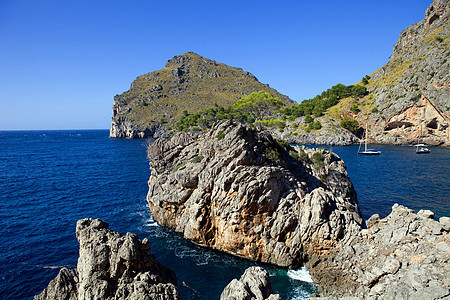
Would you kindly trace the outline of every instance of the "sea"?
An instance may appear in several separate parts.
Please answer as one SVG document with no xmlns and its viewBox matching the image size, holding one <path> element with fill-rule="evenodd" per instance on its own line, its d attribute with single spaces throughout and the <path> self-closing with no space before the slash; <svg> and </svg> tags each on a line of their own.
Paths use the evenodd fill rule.
<svg viewBox="0 0 450 300">
<path fill-rule="evenodd" d="M 66 130 L 62 131 L 0 131 L 0 299 L 32 299 L 34 295 L 39 294 L 57 274 L 62 267 L 76 268 L 78 254 L 78 243 L 75 236 L 76 221 L 83 218 L 100 218 L 110 224 L 110 229 L 123 233 L 132 232 L 149 239 L 152 252 L 158 260 L 176 272 L 180 292 L 183 299 L 218 299 L 222 290 L 232 279 L 240 277 L 246 268 L 257 264 L 253 262 L 197 246 L 183 239 L 181 235 L 156 224 L 146 204 L 147 182 L 150 175 L 146 151 L 149 141 L 137 139 L 110 139 L 108 130 Z M 357 146 L 335 147 L 324 147 L 337 154 L 345 161 L 348 172 L 357 192 L 362 215 L 366 219 L 377 212 L 382 218 L 389 214 L 393 204 L 398 203 L 415 210 L 428 209 L 434 211 L 436 220 L 442 216 L 450 216 L 450 149 L 441 147 L 431 147 L 431 154 L 416 155 L 414 147 L 402 146 L 371 145 L 382 152 L 380 156 L 357 156 Z M 290 271 L 263 264 L 270 274 L 273 288 L 284 299 L 304 299 L 318 290 L 305 268 Z"/>
</svg>

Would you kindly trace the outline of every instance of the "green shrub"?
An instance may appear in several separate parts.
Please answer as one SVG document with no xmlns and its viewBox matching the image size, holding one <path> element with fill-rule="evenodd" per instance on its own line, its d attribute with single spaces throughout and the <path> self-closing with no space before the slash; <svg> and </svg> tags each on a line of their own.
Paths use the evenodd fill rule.
<svg viewBox="0 0 450 300">
<path fill-rule="evenodd" d="M 199 163 L 203 158 L 203 156 L 202 155 L 198 155 L 192 159 L 192 163 Z"/>
<path fill-rule="evenodd" d="M 177 172 L 179 168 L 183 166 L 185 164 L 179 164 L 174 168 L 173 173 Z"/>
<path fill-rule="evenodd" d="M 306 162 L 310 162 L 308 161 L 310 160 L 308 155 L 301 147 L 299 150 L 299 160 L 306 163 Z"/>
<path fill-rule="evenodd" d="M 322 153 L 320 152 L 315 152 L 312 156 L 312 160 L 315 165 L 318 166 L 323 166 L 324 164 L 324 157 Z"/>
<path fill-rule="evenodd" d="M 286 124 L 283 120 L 277 119 L 264 119 L 266 120 L 256 121 L 256 122 L 264 125 L 270 128 L 277 127 L 275 128 L 284 129 L 286 125 Z"/>
<path fill-rule="evenodd" d="M 290 144 L 286 141 L 282 139 L 276 139 L 276 141 L 280 147 L 285 148 L 283 149 L 290 150 L 292 148 Z"/>
<path fill-rule="evenodd" d="M 273 162 L 276 162 L 279 158 L 280 155 L 277 149 L 276 149 L 269 147 L 268 149 L 267 147 L 264 153 L 265 157 Z"/>
<path fill-rule="evenodd" d="M 358 114 L 360 112 L 359 105 L 356 103 L 354 103 L 350 109 L 353 113 Z"/>
<path fill-rule="evenodd" d="M 217 139 L 220 140 L 224 138 L 225 137 L 225 133 L 222 131 L 218 131 L 218 132 L 216 136 Z"/>
<path fill-rule="evenodd" d="M 309 123 L 308 128 L 310 130 L 316 130 L 321 129 L 321 125 L 320 121 L 316 120 L 318 121 L 315 121 L 311 123 Z"/>
<path fill-rule="evenodd" d="M 341 127 L 342 127 L 351 131 L 352 132 L 356 132 L 358 130 L 359 126 L 359 124 L 357 120 L 349 120 L 344 118 L 340 123 Z"/>
</svg>

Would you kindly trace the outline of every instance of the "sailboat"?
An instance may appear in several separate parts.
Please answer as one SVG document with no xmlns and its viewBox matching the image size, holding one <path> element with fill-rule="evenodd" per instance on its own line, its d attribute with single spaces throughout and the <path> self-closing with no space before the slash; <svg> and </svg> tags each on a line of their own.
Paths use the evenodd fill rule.
<svg viewBox="0 0 450 300">
<path fill-rule="evenodd" d="M 425 144 L 421 144 L 420 142 L 421 132 L 420 135 L 419 135 L 417 144 L 415 145 L 416 147 L 416 154 L 426 154 L 431 152 L 431 150 L 427 148 Z"/>
<path fill-rule="evenodd" d="M 368 125 L 366 124 L 365 136 L 364 141 L 364 151 L 361 151 L 360 152 L 361 148 L 362 141 L 360 141 L 359 149 L 358 150 L 358 154 L 361 155 L 380 155 L 381 153 L 381 151 L 377 151 L 373 149 L 369 149 L 367 148 L 368 130 Z"/>
<path fill-rule="evenodd" d="M 416 153 L 419 154 L 426 154 L 431 152 L 430 149 L 426 148 L 426 145 L 420 143 L 420 140 L 422 132 L 422 125 L 421 123 L 419 126 L 420 128 L 420 132 L 418 138 L 417 144 L 415 145 L 416 147 Z M 424 107 L 423 115 L 422 119 L 422 123 L 423 123 L 424 119 L 425 119 L 426 115 L 425 111 L 426 107 Z"/>
</svg>

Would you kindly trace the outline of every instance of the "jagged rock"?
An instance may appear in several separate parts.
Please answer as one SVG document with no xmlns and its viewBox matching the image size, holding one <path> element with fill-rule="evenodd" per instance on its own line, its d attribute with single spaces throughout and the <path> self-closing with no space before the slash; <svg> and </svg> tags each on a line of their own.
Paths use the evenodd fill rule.
<svg viewBox="0 0 450 300">
<path fill-rule="evenodd" d="M 344 246 L 340 246 L 332 250 L 328 256 L 310 260 L 307 264 L 310 273 L 315 282 L 319 284 L 319 292 L 327 299 L 347 297 L 357 297 L 361 299 L 442 299 L 450 296 L 450 244 L 449 231 L 444 222 L 440 222 L 433 220 L 431 211 L 421 211 L 417 213 L 405 207 L 397 204 L 393 206 L 391 214 L 382 220 L 376 215 L 371 217 L 367 222 L 368 228 L 361 231 L 351 242 Z"/>
<path fill-rule="evenodd" d="M 338 156 L 323 149 L 313 150 L 298 146 L 294 148 L 277 143 L 267 131 L 254 129 L 249 125 L 228 121 L 214 125 L 209 132 L 194 139 L 186 137 L 185 133 L 177 134 L 169 140 L 159 139 L 149 146 L 148 152 L 150 161 L 151 174 L 147 199 L 153 216 L 159 224 L 173 229 L 195 243 L 254 260 L 286 267 L 296 267 L 302 264 L 308 255 L 325 254 L 339 242 L 346 243 L 359 231 L 363 223 L 353 186 L 346 172 L 346 166 Z"/>
<path fill-rule="evenodd" d="M 80 254 L 76 270 L 61 269 L 56 278 L 50 282 L 48 286 L 41 294 L 37 295 L 34 299 L 150 299 L 180 299 L 176 284 L 175 274 L 171 270 L 159 263 L 149 251 L 150 247 L 147 239 L 141 240 L 134 234 L 128 233 L 124 236 L 119 233 L 108 229 L 108 224 L 98 219 L 84 219 L 77 222 L 76 235 L 80 245 Z"/>
<path fill-rule="evenodd" d="M 281 300 L 281 297 L 277 294 L 273 294 L 272 285 L 271 287 L 270 277 L 267 271 L 260 267 L 251 267 L 246 269 L 244 273 L 239 280 L 233 279 L 225 288 L 222 293 L 220 297 L 221 300 L 261 300 L 265 299 L 274 300 Z"/>
</svg>

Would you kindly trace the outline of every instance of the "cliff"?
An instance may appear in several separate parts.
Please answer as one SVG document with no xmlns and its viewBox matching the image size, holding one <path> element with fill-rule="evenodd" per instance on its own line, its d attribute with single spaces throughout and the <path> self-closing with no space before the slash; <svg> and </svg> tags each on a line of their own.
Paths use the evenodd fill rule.
<svg viewBox="0 0 450 300">
<path fill-rule="evenodd" d="M 78 264 L 76 270 L 61 269 L 56 278 L 50 282 L 47 288 L 40 294 L 33 298 L 37 300 L 52 299 L 141 299 L 180 299 L 176 284 L 176 276 L 171 270 L 159 263 L 149 251 L 150 247 L 147 238 L 142 241 L 134 234 L 128 233 L 124 236 L 119 233 L 108 229 L 108 224 L 98 219 L 84 219 L 77 222 L 76 229 L 76 235 L 80 245 Z"/>
<path fill-rule="evenodd" d="M 433 145 L 450 145 L 450 92 L 449 88 L 450 78 L 450 49 L 449 45 L 450 29 L 449 21 L 450 9 L 450 0 L 435 0 L 426 11 L 423 20 L 408 27 L 400 33 L 399 39 L 395 45 L 389 62 L 371 75 L 367 85 L 370 94 L 359 102 L 362 111 L 354 117 L 364 124 L 368 121 L 371 131 L 371 135 L 375 142 L 393 144 L 408 144 L 417 143 L 418 136 L 422 137 L 421 142 Z"/>
<path fill-rule="evenodd" d="M 112 122 L 110 132 L 110 137 L 122 138 L 126 137 L 131 138 L 157 137 L 165 133 L 165 127 L 171 127 L 185 111 L 192 113 L 212 107 L 215 103 L 225 107 L 232 105 L 235 101 L 252 93 L 262 90 L 268 92 L 288 105 L 294 105 L 294 101 L 265 84 L 260 83 L 255 76 L 238 68 L 231 67 L 203 57 L 191 52 L 176 56 L 167 62 L 164 68 L 138 77 L 131 85 L 129 90 L 120 95 L 114 97 Z"/>
<path fill-rule="evenodd" d="M 235 255 L 284 267 L 299 267 L 309 256 L 325 254 L 339 242 L 346 243 L 360 230 L 363 222 L 359 209 L 354 188 L 346 172 L 344 162 L 336 155 L 323 149 L 314 150 L 301 147 L 292 147 L 281 141 L 275 141 L 267 131 L 254 129 L 250 125 L 227 121 L 215 125 L 210 131 L 195 138 L 184 132 L 176 134 L 170 139 L 157 139 L 148 149 L 151 173 L 147 198 L 152 215 L 159 224 L 173 229 L 195 243 Z"/>
</svg>

